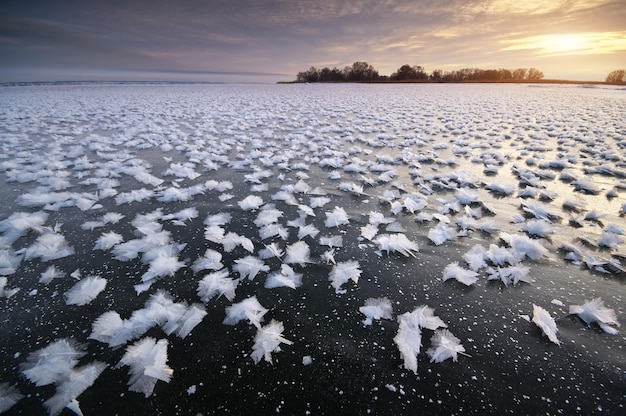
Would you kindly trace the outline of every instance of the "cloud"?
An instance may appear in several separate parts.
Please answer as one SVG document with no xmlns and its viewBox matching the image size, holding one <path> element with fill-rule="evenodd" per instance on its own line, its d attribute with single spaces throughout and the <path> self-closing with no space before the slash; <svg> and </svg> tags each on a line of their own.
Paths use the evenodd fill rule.
<svg viewBox="0 0 626 416">
<path fill-rule="evenodd" d="M 541 0 L 490 0 L 486 1 L 469 2 L 468 9 L 476 13 L 484 13 L 494 15 L 538 15 L 552 13 L 559 11 L 566 11 L 571 12 L 573 11 L 586 9 L 608 2 L 605 0 L 554 0 L 549 1 Z"/>
<path fill-rule="evenodd" d="M 623 36 L 626 9 L 619 0 L 557 0 L 549 2 L 536 0 L 356 0 L 352 1 L 336 0 L 192 0 L 166 1 L 114 0 L 86 3 L 75 0 L 48 2 L 37 0 L 0 3 L 0 15 L 6 16 L 0 23 L 0 67 L 35 66 L 68 66 L 126 70 L 141 69 L 188 71 L 295 73 L 318 63 L 332 63 L 340 68 L 358 60 L 370 62 L 382 73 L 389 74 L 405 63 L 429 66 L 428 70 L 445 67 L 509 66 L 514 62 L 539 67 L 546 55 L 560 53 L 550 49 L 543 29 L 550 28 L 550 35 L 585 33 Z M 620 50 L 619 39 L 593 40 L 593 47 L 580 48 L 589 52 Z"/>
<path fill-rule="evenodd" d="M 54 22 L 38 19 L 0 17 L 0 47 L 4 56 L 2 66 L 15 67 L 23 64 L 30 65 L 46 65 L 56 67 L 70 66 L 75 67 L 90 67 L 115 68 L 121 63 L 124 67 L 132 69 L 145 69 L 152 68 L 163 69 L 163 64 L 142 53 L 100 40 L 70 25 L 60 25 Z"/>
<path fill-rule="evenodd" d="M 557 55 L 592 55 L 611 54 L 626 51 L 626 31 L 621 32 L 609 32 L 539 35 L 502 41 L 503 44 L 508 45 L 500 49 L 500 51 L 510 51 L 533 50 L 536 55 L 550 56 Z"/>
</svg>

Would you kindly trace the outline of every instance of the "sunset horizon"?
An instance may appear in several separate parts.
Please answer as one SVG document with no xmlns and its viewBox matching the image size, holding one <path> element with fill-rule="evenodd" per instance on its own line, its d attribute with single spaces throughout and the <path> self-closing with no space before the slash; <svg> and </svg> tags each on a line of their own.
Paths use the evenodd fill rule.
<svg viewBox="0 0 626 416">
<path fill-rule="evenodd" d="M 151 3 L 140 1 L 85 4 L 69 0 L 52 3 L 29 0 L 0 6 L 0 50 L 4 58 L 0 66 L 0 81 L 25 81 L 137 79 L 185 80 L 208 81 L 248 80 L 289 81 L 299 72 L 312 66 L 344 68 L 356 61 L 367 61 L 382 74 L 389 75 L 405 64 L 422 66 L 427 71 L 452 71 L 464 68 L 539 68 L 548 79 L 603 81 L 608 73 L 626 66 L 626 9 L 617 1 L 514 2 L 507 0 L 465 2 L 393 1 L 384 3 L 365 1 L 346 2 L 328 1 L 312 4 L 305 2 L 205 2 L 195 1 Z"/>
</svg>

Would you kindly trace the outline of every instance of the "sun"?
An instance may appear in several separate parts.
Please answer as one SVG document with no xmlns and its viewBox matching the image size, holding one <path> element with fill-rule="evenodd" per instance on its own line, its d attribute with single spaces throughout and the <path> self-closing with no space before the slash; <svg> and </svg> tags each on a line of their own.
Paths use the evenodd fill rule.
<svg viewBox="0 0 626 416">
<path fill-rule="evenodd" d="M 547 52 L 558 53 L 565 53 L 587 48 L 588 40 L 584 36 L 575 34 L 565 34 L 563 35 L 551 35 L 545 37 L 545 44 L 543 49 Z"/>
</svg>

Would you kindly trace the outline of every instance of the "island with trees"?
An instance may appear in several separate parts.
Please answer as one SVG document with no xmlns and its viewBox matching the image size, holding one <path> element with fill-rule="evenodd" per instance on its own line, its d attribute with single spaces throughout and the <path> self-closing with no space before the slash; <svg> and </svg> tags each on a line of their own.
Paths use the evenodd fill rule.
<svg viewBox="0 0 626 416">
<path fill-rule="evenodd" d="M 496 69 L 465 68 L 457 70 L 447 71 L 436 69 L 428 73 L 422 66 L 405 64 L 390 75 L 381 75 L 372 65 L 362 61 L 358 61 L 341 69 L 336 67 L 330 68 L 326 67 L 322 68 L 311 67 L 307 70 L 298 73 L 294 83 L 322 83 L 345 82 L 378 83 L 387 82 L 393 83 L 410 82 L 416 83 L 423 82 L 448 83 L 475 82 L 568 82 L 557 80 L 544 80 L 544 73 L 536 68 Z M 614 70 L 606 78 L 606 83 L 618 84 L 626 82 L 626 70 Z"/>
</svg>

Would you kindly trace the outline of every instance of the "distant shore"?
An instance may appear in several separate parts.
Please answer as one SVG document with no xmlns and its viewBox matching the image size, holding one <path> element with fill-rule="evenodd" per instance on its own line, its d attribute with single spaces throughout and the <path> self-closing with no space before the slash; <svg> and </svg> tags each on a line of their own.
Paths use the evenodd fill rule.
<svg viewBox="0 0 626 416">
<path fill-rule="evenodd" d="M 327 81 L 309 82 L 311 83 L 296 81 L 280 81 L 276 84 L 344 84 L 348 83 L 357 84 L 568 84 L 591 85 L 607 85 L 626 86 L 626 83 L 622 82 L 590 81 L 567 80 L 551 79 L 543 79 L 539 80 L 478 80 L 456 81 L 417 80 L 387 80 L 365 81 Z"/>
<path fill-rule="evenodd" d="M 318 81 L 314 82 L 290 81 L 279 81 L 275 83 L 280 85 L 295 84 L 561 84 L 584 85 L 601 85 L 626 86 L 625 82 L 587 81 L 550 79 L 543 79 L 539 80 L 472 80 L 460 81 L 414 80 L 385 80 L 353 81 Z M 199 84 L 212 85 L 224 85 L 231 84 L 231 82 L 184 81 L 162 81 L 130 80 L 123 81 L 97 80 L 82 80 L 78 81 L 40 81 L 0 82 L 0 87 L 34 86 L 37 85 L 48 86 L 59 85 L 100 85 L 104 84 L 111 85 L 141 84 L 150 85 L 195 85 Z M 263 82 L 246 82 L 246 84 L 268 84 Z"/>
</svg>

